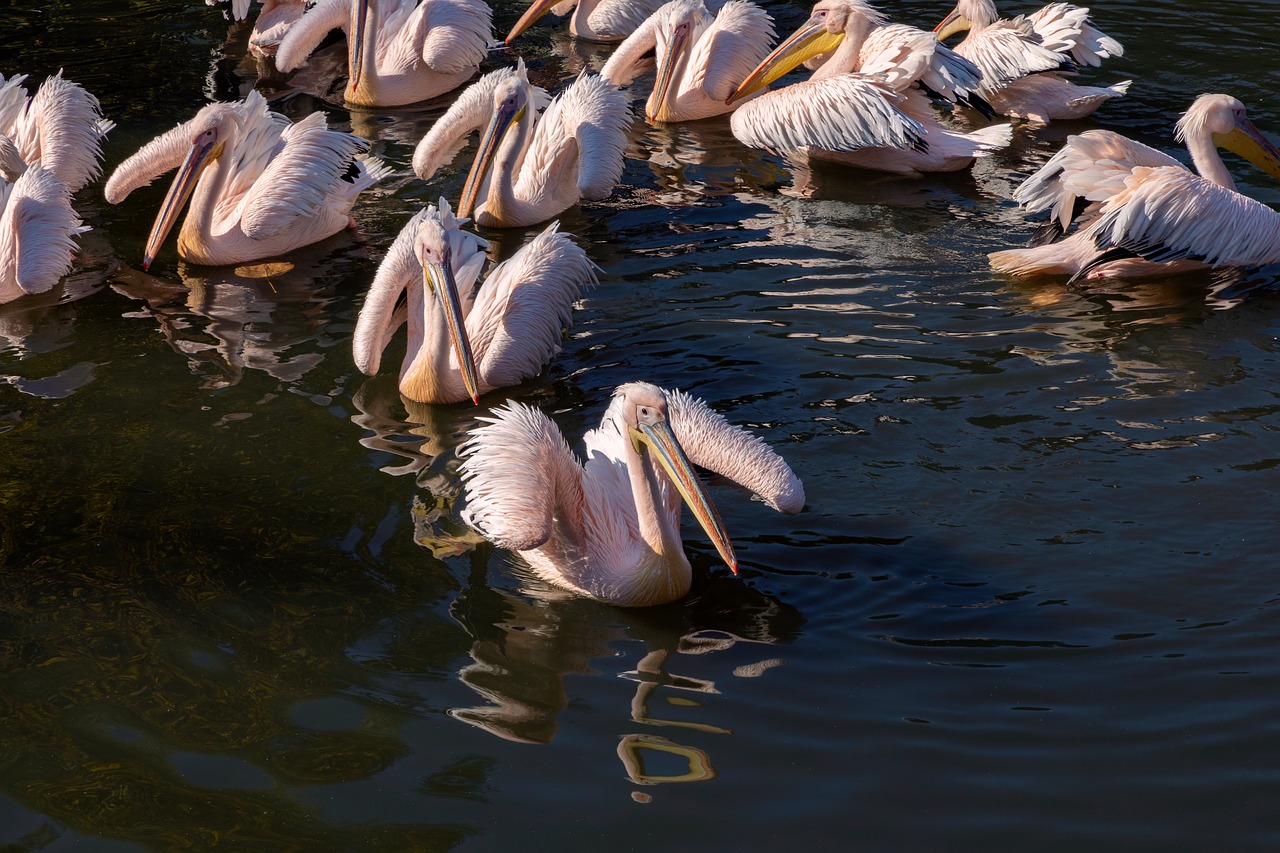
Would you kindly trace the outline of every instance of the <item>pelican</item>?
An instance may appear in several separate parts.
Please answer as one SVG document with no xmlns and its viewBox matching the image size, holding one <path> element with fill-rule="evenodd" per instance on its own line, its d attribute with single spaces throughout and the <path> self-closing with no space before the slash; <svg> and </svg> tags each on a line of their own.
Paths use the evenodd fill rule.
<svg viewBox="0 0 1280 853">
<path fill-rule="evenodd" d="M 251 50 L 261 54 L 273 53 L 292 25 L 302 16 L 309 0 L 262 0 L 262 8 L 255 21 L 249 40 Z M 230 0 L 230 11 L 232 18 L 237 21 L 243 21 L 249 14 L 250 0 Z M 209 6 L 227 6 L 227 0 L 205 0 Z"/>
<path fill-rule="evenodd" d="M 79 85 L 67 80 L 59 72 L 43 81 L 34 96 L 28 97 L 23 85 L 27 75 L 15 75 L 7 80 L 0 74 L 0 137 L 8 137 L 23 166 L 39 164 L 74 193 L 99 176 L 102 156 L 100 140 L 114 127 L 114 123 L 102 117 L 98 100 Z M 15 179 L 22 169 L 11 165 L 9 180 Z"/>
<path fill-rule="evenodd" d="M 261 94 L 252 91 L 242 102 L 206 105 L 195 117 L 156 138 L 118 166 L 105 187 L 105 199 L 115 205 L 165 171 L 179 170 L 162 204 L 145 247 L 143 267 L 148 269 L 189 197 L 192 201 L 178 239 L 178 254 L 190 263 L 215 266 L 274 257 L 333 235 L 350 224 L 349 213 L 359 193 L 390 173 L 380 160 L 357 156 L 368 144 L 353 135 L 328 130 L 323 113 L 313 113 L 294 125 L 280 114 L 270 112 Z"/>
<path fill-rule="evenodd" d="M 570 32 L 575 38 L 596 42 L 615 42 L 622 41 L 663 4 L 666 0 L 534 0 L 506 37 L 505 42 L 507 46 L 538 19 L 549 11 L 558 16 L 572 13 L 570 20 Z"/>
<path fill-rule="evenodd" d="M 645 54 L 656 51 L 658 68 L 653 88 L 646 105 L 646 117 L 653 122 L 674 122 L 700 119 L 728 112 L 734 108 L 725 102 L 747 75 L 767 56 L 774 34 L 771 17 L 758 6 L 744 0 L 728 0 L 713 17 L 703 0 L 671 0 L 656 11 L 620 45 L 601 70 L 601 77 L 618 86 L 628 85 L 642 69 Z"/>
<path fill-rule="evenodd" d="M 727 422 L 704 403 L 684 393 L 639 382 L 618 386 L 598 428 L 586 434 L 587 462 L 582 463 L 573 455 L 556 425 L 540 410 L 514 402 L 496 410 L 459 450 L 468 505 L 463 519 L 497 546 L 516 551 L 539 579 L 601 601 L 626 606 L 656 605 L 680 598 L 691 588 L 691 567 L 683 551 L 679 530 L 680 501 L 683 497 L 729 567 L 737 574 L 736 556 L 720 519 L 693 468 L 696 463 L 749 489 L 777 511 L 794 514 L 804 507 L 804 488 L 785 461 L 756 436 Z"/>
<path fill-rule="evenodd" d="M 321 0 L 290 28 L 277 49 L 276 66 L 282 73 L 296 69 L 332 29 L 341 29 L 347 34 L 349 75 L 343 97 L 348 104 L 359 106 L 395 106 L 431 99 L 461 86 L 477 72 L 492 40 L 491 9 L 480 0 L 371 0 Z"/>
<path fill-rule="evenodd" d="M 984 104 L 976 95 L 982 78 L 976 66 L 939 44 L 930 32 L 892 23 L 865 0 L 819 0 L 807 22 L 781 44 L 750 74 L 729 100 L 736 101 L 774 81 L 805 61 L 818 64 L 809 80 L 769 92 L 743 105 L 734 113 L 730 124 L 735 137 L 746 145 L 774 150 L 803 149 L 813 157 L 910 176 L 968 168 L 976 159 L 1008 145 L 1012 130 L 1006 123 L 962 134 L 937 122 L 927 92 L 981 108 Z"/>
<path fill-rule="evenodd" d="M 1091 114 L 1107 101 L 1125 94 L 1132 81 L 1124 81 L 1108 87 L 1079 86 L 1064 78 L 1059 70 L 1073 71 L 1078 66 L 1098 66 L 1104 58 L 1123 55 L 1122 44 L 1091 26 L 1088 9 L 1065 3 L 1051 3 L 1028 17 L 1000 20 L 993 0 L 959 0 L 955 9 L 934 28 L 939 41 L 966 29 L 969 33 L 954 50 L 981 68 L 985 82 L 981 93 L 998 113 L 1045 124 L 1053 119 L 1077 119 Z"/>
<path fill-rule="evenodd" d="M 87 230 L 72 208 L 70 188 L 38 163 L 26 167 L 14 182 L 0 177 L 0 305 L 27 294 L 47 292 L 70 272 L 75 248 L 74 236 Z"/>
<path fill-rule="evenodd" d="M 530 83 L 522 59 L 514 67 L 490 72 L 466 90 L 420 141 L 413 156 L 413 168 L 419 177 L 428 181 L 440 167 L 451 162 L 471 132 L 486 127 L 458 206 L 458 217 L 470 216 L 474 207 L 476 223 L 488 227 L 518 227 L 539 223 L 555 217 L 582 199 L 605 199 L 622 175 L 624 150 L 631 118 L 625 95 L 597 75 L 583 74 L 550 102 L 546 91 Z"/>
<path fill-rule="evenodd" d="M 1062 234 L 1073 219 L 1081 218 L 1079 230 L 1058 242 L 989 254 L 993 269 L 1015 275 L 1070 275 L 1074 278 L 1139 277 L 1207 267 L 1248 267 L 1280 262 L 1280 213 L 1239 193 L 1216 148 L 1221 147 L 1239 154 L 1280 180 L 1280 151 L 1252 124 L 1241 101 L 1224 94 L 1201 94 L 1176 125 L 1176 136 L 1186 144 L 1198 175 L 1168 155 L 1110 131 L 1092 130 L 1068 138 L 1067 145 L 1015 191 L 1014 198 L 1033 212 L 1052 209 L 1053 222 L 1039 233 Z"/>
<path fill-rule="evenodd" d="M 409 399 L 426 403 L 478 402 L 479 395 L 536 376 L 560 348 L 561 331 L 569 325 L 573 305 L 583 288 L 596 283 L 596 268 L 581 249 L 553 223 L 508 259 L 495 267 L 479 289 L 479 275 L 484 264 L 486 241 L 460 228 L 466 221 L 457 219 L 444 198 L 411 218 L 381 263 L 358 317 L 353 342 L 354 361 L 362 373 L 376 375 L 384 348 L 401 323 L 408 322 L 408 348 L 400 372 L 400 392 Z"/>
</svg>

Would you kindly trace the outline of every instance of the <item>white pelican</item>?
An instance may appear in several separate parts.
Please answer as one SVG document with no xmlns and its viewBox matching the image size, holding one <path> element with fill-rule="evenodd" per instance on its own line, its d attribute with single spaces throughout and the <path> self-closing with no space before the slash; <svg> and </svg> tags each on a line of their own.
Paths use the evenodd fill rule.
<svg viewBox="0 0 1280 853">
<path fill-rule="evenodd" d="M 249 39 L 250 48 L 260 54 L 273 53 L 289 29 L 302 15 L 310 0 L 262 0 L 262 8 L 255 20 Z M 227 0 L 205 0 L 208 5 L 225 7 L 230 4 L 231 17 L 237 21 L 243 21 L 248 16 L 251 0 L 232 0 L 228 5 Z"/>
<path fill-rule="evenodd" d="M 505 41 L 508 45 L 538 19 L 549 11 L 558 16 L 572 13 L 570 20 L 570 32 L 575 38 L 596 42 L 615 42 L 623 40 L 662 5 L 666 0 L 534 0 L 506 37 Z"/>
<path fill-rule="evenodd" d="M 865 0 L 819 0 L 807 22 L 773 51 L 730 98 L 735 101 L 780 78 L 798 65 L 809 60 L 820 61 L 809 80 L 766 93 L 737 109 L 730 122 L 734 135 L 746 145 L 774 150 L 800 149 L 817 158 L 906 175 L 960 170 L 971 165 L 974 159 L 1009 145 L 1011 126 L 997 125 L 966 134 L 951 130 L 936 120 L 928 93 L 981 107 L 974 94 L 981 82 L 977 68 L 937 42 L 933 35 L 916 28 L 892 24 Z"/>
<path fill-rule="evenodd" d="M 395 106 L 431 99 L 461 86 L 476 73 L 493 39 L 490 7 L 480 0 L 379 0 L 321 0 L 287 31 L 276 52 L 276 66 L 282 73 L 296 69 L 332 29 L 342 29 L 347 35 L 349 78 L 343 95 L 347 103 L 358 106 Z"/>
<path fill-rule="evenodd" d="M 1223 94 L 1201 95 L 1177 123 L 1177 137 L 1185 142 L 1199 176 L 1165 154 L 1110 131 L 1092 130 L 1069 138 L 1063 149 L 1015 191 L 1014 197 L 1032 211 L 1052 210 L 1052 233 L 1061 234 L 1074 218 L 1082 218 L 1078 231 L 1061 241 L 989 254 L 993 269 L 1015 275 L 1066 275 L 1095 278 L 1149 276 L 1211 266 L 1246 267 L 1280 262 L 1280 213 L 1239 193 L 1216 148 L 1231 149 L 1280 180 L 1280 151 L 1254 127 L 1241 101 Z"/>
<path fill-rule="evenodd" d="M 647 53 L 656 52 L 658 66 L 653 88 L 646 105 L 646 117 L 653 122 L 674 122 L 700 119 L 728 112 L 734 108 L 725 102 L 743 80 L 769 53 L 774 31 L 771 18 L 759 6 L 744 0 L 728 0 L 713 17 L 703 0 L 672 0 L 662 6 L 621 43 L 600 72 L 603 79 L 618 86 L 626 86 L 641 72 Z"/>
<path fill-rule="evenodd" d="M 736 557 L 719 517 L 692 467 L 697 464 L 748 488 L 776 510 L 790 514 L 801 511 L 805 498 L 802 484 L 782 458 L 757 437 L 729 423 L 699 399 L 640 382 L 619 386 L 597 429 L 586 434 L 586 464 L 576 459 L 556 425 L 541 411 L 515 402 L 497 410 L 459 450 L 468 505 L 463 519 L 499 547 L 515 550 L 541 580 L 577 593 L 626 607 L 662 604 L 683 596 L 691 586 L 691 567 L 683 551 L 679 529 L 680 501 L 683 497 L 729 567 L 737 573 Z"/>
<path fill-rule="evenodd" d="M 24 295 L 48 291 L 70 272 L 75 248 L 74 236 L 87 230 L 71 206 L 71 193 L 67 185 L 39 164 L 28 166 L 14 182 L 0 178 L 0 303 L 5 303 Z"/>
<path fill-rule="evenodd" d="M 23 164 L 38 164 L 67 186 L 73 194 L 99 175 L 102 156 L 100 140 L 114 127 L 114 123 L 102 117 L 98 100 L 79 85 L 64 79 L 59 72 L 43 81 L 34 96 L 29 97 L 22 85 L 27 75 L 15 75 L 7 80 L 0 74 L 0 137 L 10 138 Z"/>
<path fill-rule="evenodd" d="M 383 350 L 396 329 L 408 320 L 408 343 L 400 374 L 400 392 L 409 399 L 427 403 L 478 402 L 479 395 L 536 376 L 560 348 L 561 333 L 570 323 L 573 304 L 583 288 L 596 282 L 596 269 L 584 251 L 552 224 L 491 271 L 480 289 L 479 280 L 487 242 L 463 230 L 443 197 L 438 207 L 430 206 L 410 219 L 383 260 L 359 314 L 353 340 L 354 361 L 362 373 L 377 374 Z"/>
<path fill-rule="evenodd" d="M 1030 16 L 1000 21 L 993 0 L 959 0 L 955 9 L 934 28 L 939 40 L 966 29 L 969 33 L 954 49 L 982 69 L 984 84 L 981 94 L 998 113 L 1045 124 L 1053 119 L 1077 119 L 1091 114 L 1108 100 L 1124 95 L 1132 81 L 1124 81 L 1108 87 L 1077 86 L 1058 73 L 1061 68 L 1069 72 L 1082 65 L 1098 66 L 1104 58 L 1123 55 L 1122 44 L 1091 26 L 1087 9 L 1066 3 L 1051 3 Z"/>
<path fill-rule="evenodd" d="M 333 235 L 350 224 L 349 213 L 359 193 L 390 172 L 378 159 L 357 156 L 368 144 L 353 135 L 328 130 L 323 113 L 313 113 L 294 125 L 281 114 L 270 112 L 261 94 L 252 91 L 243 102 L 210 104 L 202 109 L 194 118 L 161 135 L 118 166 L 105 186 L 106 201 L 117 205 L 134 190 L 175 167 L 179 170 L 156 218 L 144 251 L 143 268 L 148 268 L 189 197 L 192 201 L 178 239 L 178 254 L 190 263 L 214 266 L 274 257 Z"/>
<path fill-rule="evenodd" d="M 631 116 L 625 95 L 596 75 L 583 74 L 551 101 L 544 90 L 530 83 L 522 59 L 514 67 L 490 72 L 468 88 L 420 141 L 413 156 L 413 169 L 424 181 L 453 159 L 473 131 L 486 128 L 458 204 L 458 216 L 469 217 L 474 207 L 476 223 L 488 227 L 519 227 L 546 221 L 584 199 L 606 198 L 622 175 L 624 150 Z"/>
</svg>

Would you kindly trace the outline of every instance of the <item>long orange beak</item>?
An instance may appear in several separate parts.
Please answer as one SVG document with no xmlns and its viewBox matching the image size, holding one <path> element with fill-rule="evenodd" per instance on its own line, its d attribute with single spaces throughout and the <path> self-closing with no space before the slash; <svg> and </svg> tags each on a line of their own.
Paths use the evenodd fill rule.
<svg viewBox="0 0 1280 853">
<path fill-rule="evenodd" d="M 493 163 L 498 148 L 507 131 L 522 119 L 525 111 L 524 107 L 516 108 L 505 104 L 496 110 L 485 132 L 475 159 L 463 188 L 456 215 L 460 218 L 471 217 L 480 188 Z"/>
<path fill-rule="evenodd" d="M 368 24 L 369 0 L 355 0 L 351 6 L 348 40 L 350 87 L 353 92 L 358 91 L 363 73 L 363 66 L 365 59 L 364 38 Z"/>
<path fill-rule="evenodd" d="M 561 0 L 535 0 L 512 28 L 505 40 L 505 44 L 509 45 L 517 37 L 522 33 L 538 19 L 556 5 Z"/>
<path fill-rule="evenodd" d="M 833 33 L 826 30 L 825 20 L 812 18 L 769 54 L 743 81 L 735 92 L 725 102 L 730 104 L 772 83 L 812 57 L 834 50 L 844 39 L 844 32 Z"/>
<path fill-rule="evenodd" d="M 451 254 L 446 243 L 442 263 L 428 262 L 423 267 L 424 289 L 434 292 L 439 298 L 449 331 L 454 354 L 460 368 L 465 386 L 473 402 L 478 405 L 479 396 L 476 366 L 464 323 L 458 291 L 452 270 Z"/>
<path fill-rule="evenodd" d="M 972 23 L 956 7 L 933 30 L 938 41 L 942 41 L 956 33 L 971 29 Z"/>
<path fill-rule="evenodd" d="M 202 173 L 222 152 L 224 143 L 211 139 L 206 141 L 203 134 L 192 146 L 180 167 L 156 217 L 144 250 L 143 267 L 146 271 L 157 256 L 160 248 L 190 197 Z"/>
<path fill-rule="evenodd" d="M 651 122 L 668 120 L 670 113 L 667 103 L 676 70 L 682 65 L 687 53 L 689 41 L 691 37 L 691 26 L 686 22 L 682 22 L 677 28 L 663 56 L 649 101 L 646 118 Z"/>
</svg>

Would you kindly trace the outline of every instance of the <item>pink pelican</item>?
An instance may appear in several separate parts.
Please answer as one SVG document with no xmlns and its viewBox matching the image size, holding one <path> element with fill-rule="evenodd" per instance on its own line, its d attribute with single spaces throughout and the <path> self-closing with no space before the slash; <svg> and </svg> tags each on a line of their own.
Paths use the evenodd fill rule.
<svg viewBox="0 0 1280 853">
<path fill-rule="evenodd" d="M 142 266 L 148 269 L 189 197 L 192 201 L 178 238 L 178 254 L 190 263 L 213 266 L 271 258 L 328 237 L 350 225 L 349 213 L 359 193 L 390 172 L 378 159 L 357 156 L 368 144 L 353 135 L 328 130 L 324 115 L 315 112 L 296 124 L 269 110 L 263 96 L 252 91 L 242 102 L 210 104 L 202 109 L 194 118 L 161 135 L 118 166 L 104 188 L 109 203 L 118 204 L 134 190 L 175 167 L 179 170 L 162 204 L 146 244 Z"/>
<path fill-rule="evenodd" d="M 307 0 L 262 0 L 262 8 L 255 21 L 249 40 L 250 48 L 260 54 L 274 53 L 280 42 L 289 29 L 302 15 L 307 5 Z M 251 0 L 232 0 L 230 12 L 233 19 L 237 21 L 244 21 L 248 16 Z M 227 6 L 226 0 L 205 0 L 209 6 Z"/>
<path fill-rule="evenodd" d="M 955 9 L 934 28 L 939 40 L 966 29 L 970 33 L 954 49 L 982 69 L 984 84 L 981 94 L 998 113 L 1044 124 L 1053 119 L 1077 119 L 1091 114 L 1107 101 L 1124 94 L 1132 81 L 1124 81 L 1108 87 L 1079 86 L 1066 79 L 1058 70 L 1099 65 L 1103 59 L 1124 54 L 1122 44 L 1091 26 L 1088 9 L 1065 3 L 1051 3 L 1030 16 L 1000 21 L 993 0 L 959 0 Z"/>
<path fill-rule="evenodd" d="M 443 197 L 438 207 L 430 206 L 410 219 L 382 262 L 359 314 L 353 340 L 354 363 L 369 376 L 377 373 L 383 350 L 396 329 L 408 320 L 408 345 L 400 373 L 399 390 L 408 399 L 429 403 L 478 402 L 479 395 L 536 376 L 560 348 L 561 332 L 570 324 L 572 308 L 582 289 L 596 282 L 596 269 L 584 251 L 552 224 L 491 271 L 480 289 L 479 276 L 484 263 L 486 242 L 461 228 L 465 221 L 456 218 Z"/>
<path fill-rule="evenodd" d="M 347 34 L 349 75 L 343 97 L 348 104 L 359 106 L 395 106 L 431 99 L 461 86 L 476 73 L 492 39 L 491 9 L 480 0 L 375 0 L 321 0 L 290 28 L 277 49 L 276 66 L 282 73 L 297 69 L 331 30 L 341 29 Z"/>
<path fill-rule="evenodd" d="M 38 163 L 24 167 L 14 181 L 0 176 L 0 303 L 8 302 L 26 294 L 47 292 L 70 272 L 75 248 L 74 236 L 87 230 L 71 206 L 71 193 L 67 185 Z M 17 168 L 11 160 L 13 153 L 0 148 L 0 174 L 12 175 Z"/>
<path fill-rule="evenodd" d="M 582 199 L 605 199 L 622 175 L 624 150 L 631 117 L 625 95 L 597 75 L 583 74 L 552 100 L 543 89 L 530 83 L 522 59 L 514 67 L 490 72 L 468 88 L 420 141 L 413 156 L 413 169 L 422 180 L 429 180 L 440 167 L 451 162 L 471 132 L 486 128 L 464 187 L 457 211 L 460 217 L 469 216 L 474 208 L 476 223 L 488 227 L 518 227 L 540 223 L 558 215 Z"/>
<path fill-rule="evenodd" d="M 643 69 L 646 55 L 656 51 L 658 71 L 646 105 L 646 118 L 654 122 L 674 122 L 701 119 L 733 110 L 726 101 L 748 75 L 768 54 L 774 34 L 771 17 L 758 6 L 744 0 L 728 0 L 713 17 L 703 0 L 672 0 L 658 9 L 621 43 L 600 72 L 605 81 L 626 87 Z"/>
<path fill-rule="evenodd" d="M 29 97 L 22 85 L 27 75 L 15 75 L 7 80 L 0 75 L 0 137 L 8 137 L 24 165 L 41 165 L 46 171 L 65 184 L 72 194 L 100 175 L 101 140 L 115 125 L 102 117 L 97 99 L 79 85 L 64 79 L 60 72 L 44 80 L 34 96 Z"/>
<path fill-rule="evenodd" d="M 586 434 L 587 462 L 581 463 L 572 452 L 555 423 L 538 410 L 515 402 L 496 410 L 459 450 L 468 505 L 463 519 L 497 546 L 516 551 L 536 576 L 549 583 L 595 599 L 624 606 L 645 606 L 670 602 L 686 594 L 691 586 L 691 567 L 683 551 L 679 530 L 680 502 L 683 497 L 729 567 L 737 573 L 737 560 L 722 523 L 692 466 L 702 466 L 745 487 L 778 511 L 794 515 L 804 507 L 804 487 L 785 462 L 757 436 L 729 423 L 704 403 L 684 393 L 637 382 L 618 386 L 598 428 Z"/>
<path fill-rule="evenodd" d="M 1015 275 L 1069 275 L 1075 278 L 1139 277 L 1214 267 L 1250 267 L 1280 262 L 1280 213 L 1239 193 L 1216 148 L 1221 147 L 1239 154 L 1280 179 L 1280 151 L 1252 124 L 1241 101 L 1223 94 L 1201 94 L 1176 125 L 1176 136 L 1186 143 L 1198 175 L 1168 155 L 1107 130 L 1091 130 L 1068 138 L 1066 146 L 1015 191 L 1014 198 L 1033 212 L 1051 209 L 1053 220 L 1032 243 L 1062 234 L 1074 218 L 1080 220 L 1078 231 L 1061 241 L 989 254 L 993 269 Z"/>
<path fill-rule="evenodd" d="M 951 130 L 937 121 L 927 93 L 936 93 L 952 101 L 984 106 L 975 96 L 982 77 L 974 65 L 938 43 L 932 34 L 912 27 L 892 24 L 865 0 L 822 0 L 814 6 L 810 19 L 771 53 L 729 99 L 737 100 L 774 81 L 805 61 L 817 64 L 809 80 L 772 91 L 745 104 L 732 115 L 731 127 L 736 138 L 746 145 L 774 150 L 804 150 L 812 157 L 916 177 L 922 173 L 953 171 L 969 167 L 976 159 L 1008 145 L 1012 133 L 1010 125 L 996 125 L 966 134 Z"/>
<path fill-rule="evenodd" d="M 576 38 L 596 42 L 615 42 L 623 40 L 662 5 L 665 0 L 534 0 L 506 37 L 505 41 L 508 45 L 538 19 L 549 11 L 556 15 L 572 14 L 570 21 L 570 34 Z"/>
</svg>

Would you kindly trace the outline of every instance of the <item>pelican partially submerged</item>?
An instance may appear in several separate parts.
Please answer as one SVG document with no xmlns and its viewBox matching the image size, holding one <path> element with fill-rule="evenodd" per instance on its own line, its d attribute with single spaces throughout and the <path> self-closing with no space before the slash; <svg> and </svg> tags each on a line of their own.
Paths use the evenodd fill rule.
<svg viewBox="0 0 1280 853">
<path fill-rule="evenodd" d="M 390 172 L 379 160 L 361 155 L 368 143 L 352 135 L 329 130 L 323 113 L 313 113 L 295 124 L 282 115 L 270 111 L 261 95 L 254 91 L 241 102 L 208 104 L 193 118 L 158 137 L 118 166 L 105 186 L 105 199 L 115 205 L 168 170 L 178 170 L 154 223 L 144 251 L 143 269 L 150 265 L 189 198 L 191 203 L 178 238 L 178 254 L 188 262 L 211 266 L 237 263 L 274 257 L 335 234 L 350 225 L 349 213 L 358 195 Z"/>
<path fill-rule="evenodd" d="M 982 75 L 973 64 L 938 43 L 931 33 L 891 22 L 865 0 L 819 0 L 806 23 L 777 47 L 747 78 L 729 100 L 736 101 L 777 80 L 803 62 L 815 67 L 811 79 L 774 90 L 746 103 L 734 113 L 730 123 L 735 137 L 745 145 L 773 150 L 800 150 L 816 158 L 905 175 L 959 170 L 1009 144 L 1012 128 L 1005 123 L 962 134 L 938 122 L 929 96 L 985 108 L 978 94 Z"/>
<path fill-rule="evenodd" d="M 9 167 L 9 179 L 13 181 L 25 166 L 38 165 L 65 185 L 72 194 L 100 175 L 101 139 L 114 127 L 114 123 L 103 118 L 98 100 L 78 84 L 67 80 L 59 72 L 43 81 L 32 97 L 23 86 L 27 75 L 15 75 L 7 80 L 0 74 L 0 139 L 7 138 L 12 146 L 4 146 L 21 160 L 21 169 L 15 164 Z"/>
<path fill-rule="evenodd" d="M 646 104 L 646 117 L 653 122 L 674 122 L 706 118 L 735 109 L 726 101 L 753 69 L 768 55 L 774 34 L 771 17 L 760 7 L 744 0 L 729 0 L 713 15 L 703 0 L 672 0 L 661 7 L 620 44 L 600 72 L 603 79 L 618 86 L 627 86 L 647 64 L 646 54 L 657 53 L 657 75 Z"/>
<path fill-rule="evenodd" d="M 597 75 L 583 74 L 552 100 L 543 89 L 530 83 L 522 60 L 514 67 L 491 72 L 466 89 L 416 146 L 413 158 L 414 172 L 427 181 L 442 167 L 451 162 L 472 132 L 485 128 L 456 212 L 461 218 L 473 215 L 478 224 L 489 227 L 519 227 L 545 222 L 582 200 L 608 197 L 622 174 L 624 150 L 631 118 L 625 95 Z"/>
<path fill-rule="evenodd" d="M 409 340 L 400 372 L 399 390 L 408 399 L 427 403 L 478 402 L 479 395 L 535 377 L 559 350 L 562 332 L 570 323 L 573 305 L 583 288 L 596 283 L 596 268 L 581 249 L 553 223 L 508 259 L 494 267 L 480 287 L 486 242 L 465 230 L 442 197 L 438 207 L 432 205 L 411 218 L 383 260 L 358 316 L 352 348 L 357 367 L 369 376 L 377 373 L 383 350 L 398 327 L 407 322 Z"/>
<path fill-rule="evenodd" d="M 1064 148 L 1015 191 L 1014 198 L 1033 212 L 1051 210 L 1052 221 L 1038 232 L 1036 243 L 1059 236 L 1077 219 L 1080 226 L 1071 236 L 1027 248 L 990 253 L 993 269 L 1015 275 L 1069 275 L 1074 278 L 1139 277 L 1213 267 L 1250 267 L 1280 262 L 1280 212 L 1239 193 L 1216 148 L 1232 150 L 1280 180 L 1280 152 L 1250 121 L 1242 102 L 1226 94 L 1202 94 L 1177 123 L 1176 136 L 1185 142 L 1198 175 L 1168 155 L 1108 130 L 1091 130 L 1069 138 Z"/>
<path fill-rule="evenodd" d="M 1044 124 L 1054 119 L 1078 119 L 1091 114 L 1108 101 L 1126 93 L 1132 81 L 1125 81 L 1106 87 L 1081 86 L 1064 77 L 1080 66 L 1098 66 L 1104 59 L 1124 55 L 1121 43 L 1091 26 L 1088 9 L 1067 3 L 1051 3 L 1029 16 L 1012 19 L 1000 19 L 993 0 L 958 0 L 957 7 L 934 28 L 939 40 L 968 29 L 968 35 L 954 49 L 981 69 L 984 80 L 982 95 L 998 113 Z"/>
<path fill-rule="evenodd" d="M 481 0 L 339 0 L 321 0 L 289 28 L 276 53 L 276 67 L 283 73 L 298 68 L 331 30 L 342 29 L 347 36 L 349 77 L 344 92 L 344 101 L 355 106 L 395 106 L 427 100 L 458 88 L 476 73 L 492 39 L 491 9 Z"/>
<path fill-rule="evenodd" d="M 534 0 L 510 31 L 505 40 L 508 45 L 548 11 L 558 16 L 570 15 L 569 27 L 571 35 L 581 40 L 606 43 L 620 41 L 626 38 L 663 4 L 664 0 Z"/>
<path fill-rule="evenodd" d="M 37 163 L 26 168 L 12 182 L 0 176 L 0 303 L 8 302 L 27 294 L 43 293 L 51 289 L 71 271 L 76 235 L 87 230 L 71 206 L 71 193 L 67 185 Z"/>
<path fill-rule="evenodd" d="M 460 447 L 467 502 L 464 520 L 497 545 L 517 552 L 533 573 L 546 582 L 595 599 L 624 606 L 656 605 L 678 599 L 689 591 L 693 575 L 682 546 L 679 525 L 683 497 L 729 567 L 737 573 L 736 556 L 723 525 L 693 466 L 706 468 L 744 486 L 776 510 L 793 515 L 804 507 L 803 485 L 783 459 L 758 438 L 685 393 L 638 382 L 619 386 L 598 427 L 585 435 L 587 457 L 584 464 L 572 453 L 555 423 L 539 410 L 515 402 L 499 410 Z"/>
</svg>

